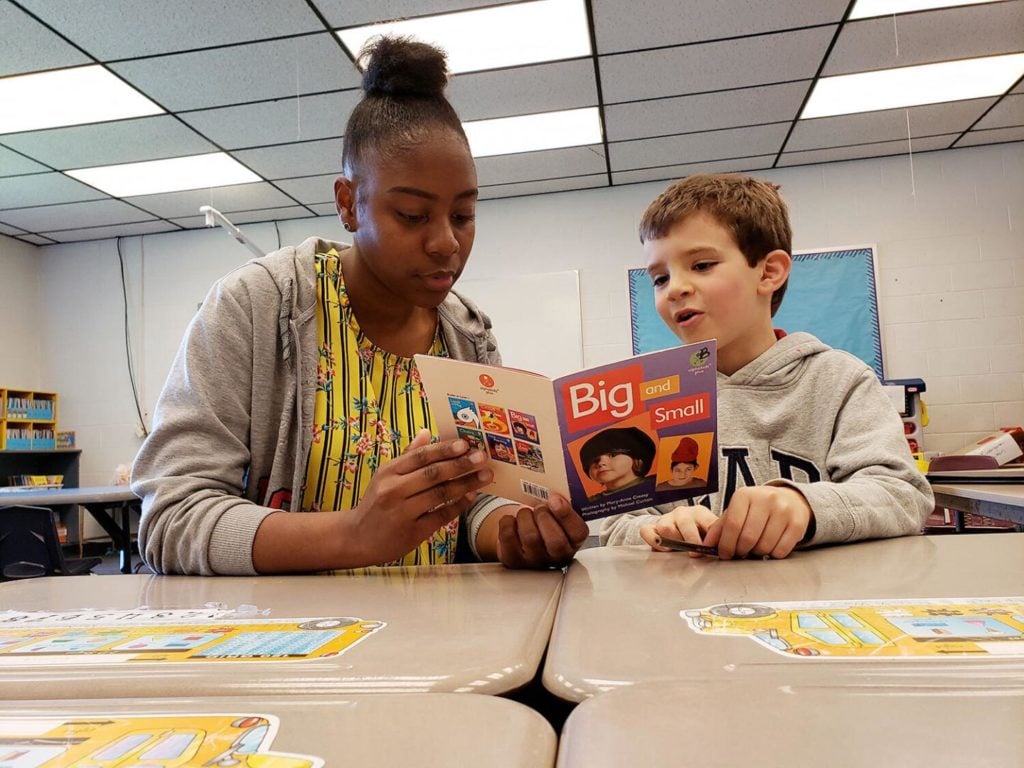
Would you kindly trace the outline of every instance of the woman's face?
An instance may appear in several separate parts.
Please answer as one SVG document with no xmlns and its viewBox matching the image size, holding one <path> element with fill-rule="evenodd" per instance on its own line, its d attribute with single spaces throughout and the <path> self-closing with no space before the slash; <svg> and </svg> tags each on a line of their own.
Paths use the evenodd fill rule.
<svg viewBox="0 0 1024 768">
<path fill-rule="evenodd" d="M 613 490 L 623 487 L 636 479 L 636 475 L 633 470 L 634 459 L 628 454 L 622 453 L 600 454 L 593 462 L 588 469 L 588 476 L 593 480 L 604 485 L 606 490 Z"/>
<path fill-rule="evenodd" d="M 442 303 L 463 270 L 474 242 L 477 189 L 476 169 L 470 151 L 462 139 L 449 129 L 440 128 L 428 131 L 419 143 L 384 155 L 385 150 L 368 152 L 351 179 L 339 178 L 334 187 L 340 216 L 354 230 L 352 238 L 360 260 L 379 285 L 403 304 L 431 308 Z"/>
</svg>

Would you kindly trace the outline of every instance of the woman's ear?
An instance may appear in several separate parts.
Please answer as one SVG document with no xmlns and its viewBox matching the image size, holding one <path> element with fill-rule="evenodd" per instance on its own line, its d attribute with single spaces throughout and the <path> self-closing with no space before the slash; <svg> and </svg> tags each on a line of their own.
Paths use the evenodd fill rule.
<svg viewBox="0 0 1024 768">
<path fill-rule="evenodd" d="M 345 230 L 353 233 L 358 227 L 356 212 L 355 185 L 352 180 L 344 176 L 338 176 L 334 183 L 334 193 L 337 213 Z"/>
<path fill-rule="evenodd" d="M 777 249 L 767 254 L 760 264 L 761 274 L 758 291 L 769 296 L 785 283 L 788 278 L 792 265 L 792 256 L 784 250 Z"/>
</svg>

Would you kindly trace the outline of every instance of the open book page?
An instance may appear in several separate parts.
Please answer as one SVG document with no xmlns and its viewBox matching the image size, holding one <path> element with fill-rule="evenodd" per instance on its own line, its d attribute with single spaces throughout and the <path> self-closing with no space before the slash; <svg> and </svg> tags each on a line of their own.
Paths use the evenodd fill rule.
<svg viewBox="0 0 1024 768">
<path fill-rule="evenodd" d="M 494 482 L 484 490 L 488 493 L 532 505 L 544 502 L 553 490 L 569 498 L 569 494 L 552 383 L 547 377 L 525 371 L 436 357 L 417 355 L 416 362 L 440 438 L 446 439 L 462 438 L 486 451 L 490 458 L 489 467 L 494 473 Z"/>
<path fill-rule="evenodd" d="M 715 346 L 714 340 L 642 355 L 552 380 L 529 372 L 443 358 L 416 355 L 416 362 L 441 439 L 461 438 L 486 450 L 495 479 L 486 492 L 531 505 L 545 501 L 553 490 L 561 493 L 584 518 L 591 519 L 717 491 L 716 395 Z"/>
<path fill-rule="evenodd" d="M 564 445 L 570 495 L 574 508 L 587 520 L 715 492 L 718 487 L 716 344 L 713 340 L 641 355 L 555 380 L 560 429 Z"/>
</svg>

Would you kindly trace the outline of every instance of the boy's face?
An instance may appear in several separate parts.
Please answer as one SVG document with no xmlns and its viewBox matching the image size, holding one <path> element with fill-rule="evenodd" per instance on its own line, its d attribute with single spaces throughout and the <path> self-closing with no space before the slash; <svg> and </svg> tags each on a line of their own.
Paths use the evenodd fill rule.
<svg viewBox="0 0 1024 768">
<path fill-rule="evenodd" d="M 588 469 L 588 474 L 591 479 L 604 485 L 607 490 L 617 489 L 633 481 L 636 477 L 633 468 L 633 458 L 627 453 L 606 453 L 598 456 Z"/>
<path fill-rule="evenodd" d="M 694 475 L 694 465 L 685 462 L 681 462 L 674 465 L 671 470 L 671 478 L 670 482 L 675 485 L 684 485 L 692 480 Z"/>
<path fill-rule="evenodd" d="M 730 376 L 776 342 L 771 322 L 770 299 L 774 287 L 767 287 L 763 278 L 765 261 L 751 268 L 729 231 L 709 214 L 699 211 L 674 224 L 665 237 L 647 241 L 644 245 L 648 273 L 654 285 L 656 309 L 665 323 L 685 344 L 716 338 L 718 343 L 718 370 Z"/>
</svg>

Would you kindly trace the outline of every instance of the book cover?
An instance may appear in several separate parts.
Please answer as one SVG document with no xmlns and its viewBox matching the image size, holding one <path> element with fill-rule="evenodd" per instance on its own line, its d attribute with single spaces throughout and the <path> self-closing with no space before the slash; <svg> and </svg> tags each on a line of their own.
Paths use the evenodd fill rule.
<svg viewBox="0 0 1024 768">
<path fill-rule="evenodd" d="M 586 520 L 715 492 L 718 487 L 716 387 L 716 348 L 713 340 L 645 354 L 552 379 L 531 372 L 417 354 L 416 362 L 441 439 L 462 438 L 488 452 L 495 478 L 487 492 L 531 505 L 542 503 L 553 490 L 563 494 Z"/>
</svg>

